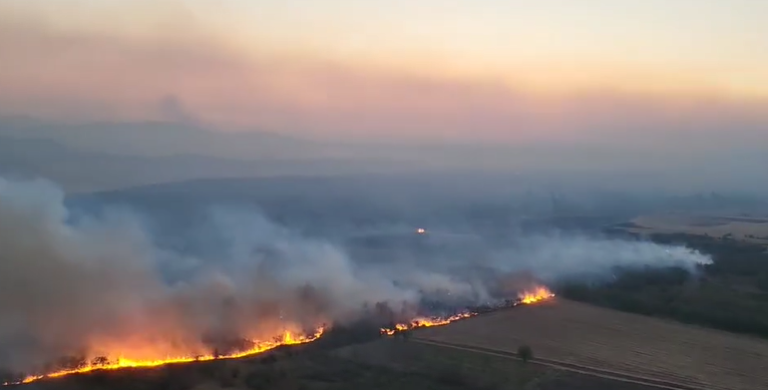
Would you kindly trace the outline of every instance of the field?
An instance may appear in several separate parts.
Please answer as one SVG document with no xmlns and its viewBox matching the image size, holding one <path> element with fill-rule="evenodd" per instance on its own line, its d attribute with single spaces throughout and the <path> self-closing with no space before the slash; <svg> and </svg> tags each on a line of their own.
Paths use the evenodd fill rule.
<svg viewBox="0 0 768 390">
<path fill-rule="evenodd" d="M 608 390 L 751 390 L 768 388 L 768 373 L 764 368 L 768 355 L 768 341 L 585 305 L 559 298 L 547 302 L 489 313 L 443 326 L 413 330 L 407 338 L 368 336 L 366 340 L 350 336 L 344 344 L 335 343 L 347 337 L 342 334 L 333 342 L 291 347 L 248 359 L 194 363 L 155 368 L 94 373 L 38 382 L 17 388 L 35 390 L 265 390 L 398 389 L 567 390 L 603 389 Z M 514 352 L 524 343 L 534 350 L 534 360 L 526 364 L 519 360 Z"/>
<path fill-rule="evenodd" d="M 768 218 L 757 216 L 723 216 L 674 213 L 663 215 L 648 215 L 635 218 L 629 224 L 625 224 L 622 228 L 629 232 L 643 235 L 654 234 L 686 234 L 706 236 L 721 238 L 728 238 L 758 244 L 768 245 Z"/>
<path fill-rule="evenodd" d="M 401 376 L 405 374 L 432 377 L 439 388 L 460 388 L 496 390 L 659 390 L 658 387 L 607 378 L 572 370 L 565 370 L 534 362 L 525 363 L 513 357 L 433 344 L 420 339 L 402 340 L 388 339 L 342 348 L 333 352 L 333 356 L 339 356 L 368 365 L 392 369 Z"/>
<path fill-rule="evenodd" d="M 566 366 L 582 367 L 591 372 L 600 372 L 610 375 L 626 375 L 678 385 L 682 388 L 724 390 L 751 390 L 768 388 L 768 371 L 764 370 L 768 358 L 768 342 L 758 339 L 600 308 L 557 298 L 544 304 L 501 311 L 455 323 L 445 327 L 422 329 L 414 334 L 415 341 L 424 340 L 458 346 L 468 346 L 476 349 L 514 352 L 523 343 L 531 346 L 536 357 L 549 362 L 558 362 Z"/>
<path fill-rule="evenodd" d="M 524 363 L 515 357 L 432 344 L 417 337 L 428 334 L 428 329 L 413 330 L 413 338 L 380 337 L 377 331 L 366 340 L 337 334 L 332 342 L 289 347 L 251 358 L 170 365 L 164 367 L 97 372 L 35 382 L 29 385 L 12 386 L 8 389 L 35 390 L 311 390 L 358 389 L 404 390 L 447 389 L 502 390 L 656 390 L 660 388 L 626 380 L 621 381 L 572 369 L 565 370 L 535 361 Z M 445 326 L 446 330 L 481 320 L 477 317 Z M 337 345 L 346 338 L 347 344 Z M 489 313 L 489 318 L 498 316 Z"/>
<path fill-rule="evenodd" d="M 388 337 L 373 341 L 327 350 L 317 350 L 265 356 L 259 358 L 186 364 L 150 369 L 124 370 L 112 372 L 100 372 L 39 382 L 16 388 L 34 390 L 294 390 L 378 389 L 385 390 L 463 389 L 484 390 L 658 390 L 657 388 L 635 383 L 623 382 L 550 367 L 534 363 L 524 364 L 516 359 L 428 344 L 414 340 L 406 341 Z"/>
</svg>

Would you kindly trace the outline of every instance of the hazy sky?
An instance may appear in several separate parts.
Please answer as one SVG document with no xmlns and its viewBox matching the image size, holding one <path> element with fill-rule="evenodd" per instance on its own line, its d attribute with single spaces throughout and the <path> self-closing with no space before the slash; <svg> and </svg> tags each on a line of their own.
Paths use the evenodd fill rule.
<svg viewBox="0 0 768 390">
<path fill-rule="evenodd" d="M 251 128 L 312 137 L 358 139 L 431 139 L 522 142 L 602 142 L 607 138 L 651 144 L 670 138 L 711 147 L 754 147 L 768 142 L 768 2 L 753 0 L 646 0 L 640 1 L 574 0 L 386 0 L 2 0 L 0 12 L 0 112 L 72 120 L 121 120 L 160 119 L 202 121 L 223 128 Z"/>
</svg>

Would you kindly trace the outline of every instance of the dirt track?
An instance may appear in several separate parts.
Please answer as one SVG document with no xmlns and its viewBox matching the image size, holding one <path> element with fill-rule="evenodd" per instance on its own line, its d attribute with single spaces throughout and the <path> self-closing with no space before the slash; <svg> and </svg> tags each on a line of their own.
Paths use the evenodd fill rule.
<svg viewBox="0 0 768 390">
<path fill-rule="evenodd" d="M 661 389 L 676 390 L 704 390 L 699 387 L 690 387 L 649 378 L 643 378 L 616 372 L 595 369 L 568 363 L 547 359 L 538 358 L 533 363 L 578 373 L 601 377 L 602 378 L 651 386 Z M 502 351 L 486 348 L 458 345 L 422 339 L 415 339 L 416 342 L 463 350 L 497 356 L 520 360 L 516 353 L 506 351 Z"/>
<path fill-rule="evenodd" d="M 530 345 L 541 362 L 594 374 L 604 375 L 616 378 L 685 389 L 740 390 L 768 389 L 768 342 L 762 340 L 604 309 L 559 299 L 539 305 L 520 307 L 477 317 L 446 326 L 419 330 L 413 335 L 417 339 L 468 348 L 478 351 L 513 356 L 518 346 L 525 344 Z"/>
</svg>

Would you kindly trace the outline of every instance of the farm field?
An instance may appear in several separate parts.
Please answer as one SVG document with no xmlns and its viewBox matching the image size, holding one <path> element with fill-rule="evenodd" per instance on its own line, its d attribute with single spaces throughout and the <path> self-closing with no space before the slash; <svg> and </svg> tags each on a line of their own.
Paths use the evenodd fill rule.
<svg viewBox="0 0 768 390">
<path fill-rule="evenodd" d="M 344 347 L 332 352 L 331 355 L 371 366 L 387 368 L 393 370 L 398 377 L 404 375 L 430 377 L 434 378 L 440 389 L 451 388 L 466 388 L 490 390 L 590 390 L 596 389 L 607 390 L 659 390 L 659 387 L 617 380 L 590 374 L 556 368 L 535 362 L 524 364 L 519 360 L 504 356 L 433 344 L 417 339 L 406 341 L 392 338 Z"/>
<path fill-rule="evenodd" d="M 768 245 L 768 218 L 755 216 L 750 217 L 720 216 L 681 214 L 651 215 L 639 216 L 621 229 L 629 232 L 643 235 L 652 234 L 686 234 L 716 237 L 729 237 L 736 240 L 764 245 Z"/>
<path fill-rule="evenodd" d="M 8 389 L 53 390 L 320 390 L 370 389 L 387 390 L 466 389 L 491 390 L 659 390 L 653 387 L 555 369 L 539 364 L 525 364 L 510 358 L 428 344 L 413 340 L 405 341 L 390 336 L 381 339 L 327 350 L 302 351 L 294 348 L 281 353 L 229 361 L 212 361 L 141 369 L 100 372 L 42 381 L 28 385 L 14 386 Z"/>
<path fill-rule="evenodd" d="M 536 357 L 593 369 L 672 383 L 689 388 L 720 390 L 748 390 L 768 388 L 768 372 L 764 369 L 768 358 L 768 342 L 758 339 L 600 308 L 557 298 L 539 305 L 519 307 L 472 318 L 443 327 L 429 328 L 414 332 L 415 339 L 510 352 L 515 352 L 520 345 L 526 344 L 531 346 Z"/>
</svg>

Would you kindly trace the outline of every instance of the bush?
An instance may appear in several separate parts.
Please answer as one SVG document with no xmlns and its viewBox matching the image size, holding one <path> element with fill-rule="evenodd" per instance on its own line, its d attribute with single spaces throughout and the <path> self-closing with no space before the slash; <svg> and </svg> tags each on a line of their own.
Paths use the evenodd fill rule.
<svg viewBox="0 0 768 390">
<path fill-rule="evenodd" d="M 533 359 L 533 352 L 531 347 L 527 345 L 522 345 L 518 348 L 517 353 L 518 357 L 524 362 L 528 363 L 527 362 Z"/>
</svg>

